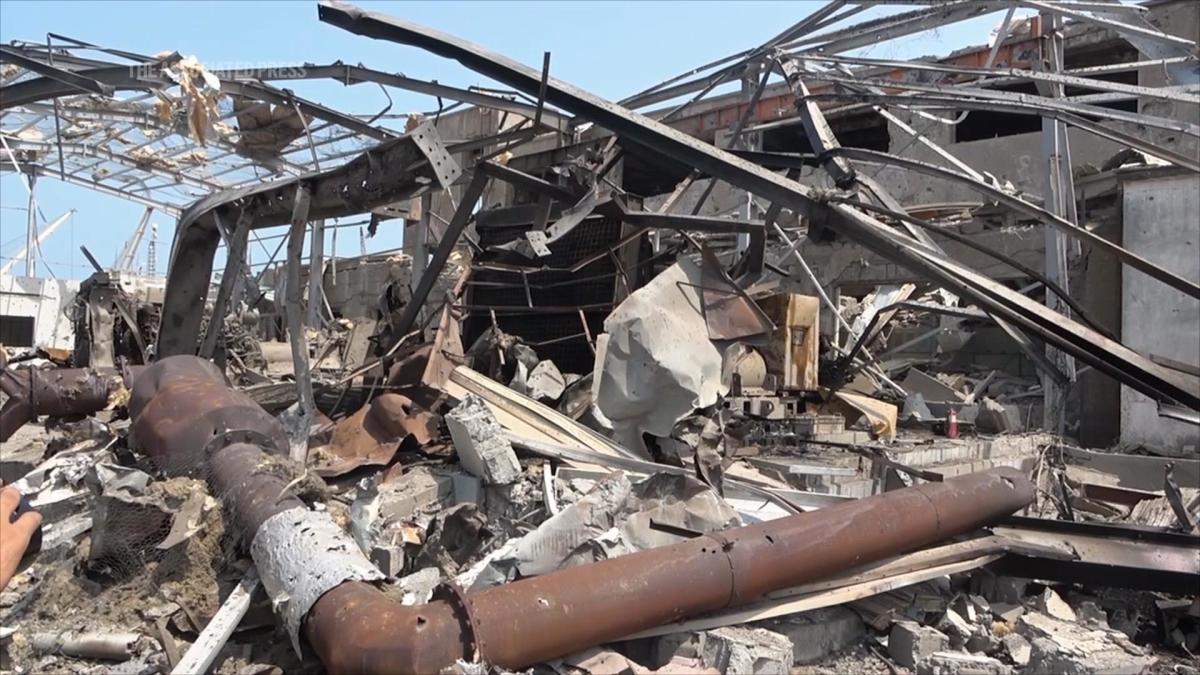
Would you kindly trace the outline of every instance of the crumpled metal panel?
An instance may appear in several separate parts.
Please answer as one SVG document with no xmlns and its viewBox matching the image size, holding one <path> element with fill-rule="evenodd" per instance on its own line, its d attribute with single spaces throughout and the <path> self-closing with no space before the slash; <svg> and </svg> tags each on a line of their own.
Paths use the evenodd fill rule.
<svg viewBox="0 0 1200 675">
<path fill-rule="evenodd" d="M 709 249 L 704 248 L 702 252 L 701 284 L 704 317 L 708 328 L 708 337 L 712 340 L 731 340 L 767 334 L 775 328 L 763 311 L 745 292 L 732 281 L 721 267 L 719 262 Z"/>
<path fill-rule="evenodd" d="M 337 424 L 330 443 L 313 449 L 315 472 L 324 477 L 341 475 L 360 467 L 384 465 L 390 462 L 403 441 L 410 436 L 421 445 L 428 444 L 436 431 L 438 417 L 417 407 L 408 397 L 389 393 L 380 396 Z"/>
<path fill-rule="evenodd" d="M 696 409 L 713 405 L 728 390 L 722 381 L 723 349 L 709 338 L 709 329 L 703 309 L 703 275 L 700 267 L 690 259 L 683 258 L 625 299 L 604 322 L 605 333 L 598 337 L 594 379 L 595 401 L 603 415 L 612 422 L 620 443 L 635 450 L 642 449 L 642 433 L 667 437 L 678 421 Z"/>
</svg>

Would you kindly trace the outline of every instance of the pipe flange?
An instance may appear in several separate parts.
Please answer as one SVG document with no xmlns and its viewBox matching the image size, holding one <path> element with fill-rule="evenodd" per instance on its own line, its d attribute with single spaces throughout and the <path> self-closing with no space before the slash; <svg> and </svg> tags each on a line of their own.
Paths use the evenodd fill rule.
<svg viewBox="0 0 1200 675">
<path fill-rule="evenodd" d="M 220 432 L 213 436 L 205 445 L 202 451 L 203 456 L 207 458 L 224 448 L 236 444 L 249 444 L 257 447 L 269 453 L 269 449 L 276 447 L 275 441 L 262 432 L 252 429 L 233 429 Z"/>
<path fill-rule="evenodd" d="M 479 630 L 465 594 L 456 583 L 449 581 L 438 585 L 432 592 L 432 600 L 445 600 L 451 607 L 457 616 L 463 629 L 461 637 L 465 653 L 471 662 L 477 662 L 481 656 L 481 646 L 478 639 Z"/>
</svg>

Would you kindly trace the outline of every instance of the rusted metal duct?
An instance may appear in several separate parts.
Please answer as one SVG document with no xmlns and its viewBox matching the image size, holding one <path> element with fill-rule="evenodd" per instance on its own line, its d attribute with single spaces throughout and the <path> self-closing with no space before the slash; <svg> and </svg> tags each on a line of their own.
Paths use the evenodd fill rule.
<svg viewBox="0 0 1200 675">
<path fill-rule="evenodd" d="M 399 605 L 369 583 L 347 582 L 323 595 L 308 614 L 304 634 L 331 673 L 434 673 L 460 659 L 477 659 L 509 669 L 520 669 L 654 626 L 748 602 L 775 590 L 812 581 L 848 568 L 912 550 L 994 522 L 1031 503 L 1035 491 L 1027 478 L 1011 469 L 998 469 L 935 483 L 929 483 L 783 519 L 702 536 L 675 545 L 653 549 L 466 594 L 446 589 L 441 598 L 417 607 Z"/>
<path fill-rule="evenodd" d="M 298 649 L 301 621 L 320 595 L 348 580 L 376 580 L 384 578 L 361 553 L 347 532 L 337 526 L 327 512 L 312 510 L 289 491 L 301 468 L 287 460 L 288 442 L 281 424 L 245 395 L 229 388 L 221 372 L 207 360 L 191 355 L 177 355 L 163 359 L 151 366 L 134 382 L 129 406 L 134 443 L 165 473 L 204 476 L 213 493 L 230 504 L 242 534 L 242 542 L 258 563 L 261 577 Z"/>
<path fill-rule="evenodd" d="M 221 371 L 209 361 L 189 354 L 165 358 L 146 368 L 133 384 L 128 413 L 133 421 L 132 436 L 137 448 L 146 453 L 158 468 L 171 475 L 190 474 L 205 468 L 216 452 L 237 443 L 249 443 L 271 454 L 287 455 L 288 441 L 281 424 L 246 395 L 229 388 Z"/>
<path fill-rule="evenodd" d="M 105 409 L 118 393 L 142 372 L 143 366 L 133 366 L 122 369 L 114 368 L 79 368 L 63 369 L 41 368 L 12 369 L 7 367 L 0 371 L 0 389 L 9 397 L 0 411 L 0 441 L 8 440 L 19 427 L 41 415 L 62 416 L 85 415 L 95 413 Z"/>
</svg>

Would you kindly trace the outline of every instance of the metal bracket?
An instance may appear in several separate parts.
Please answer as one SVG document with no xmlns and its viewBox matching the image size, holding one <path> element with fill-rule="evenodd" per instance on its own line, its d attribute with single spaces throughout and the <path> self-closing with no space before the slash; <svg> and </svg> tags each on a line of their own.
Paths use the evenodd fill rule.
<svg viewBox="0 0 1200 675">
<path fill-rule="evenodd" d="M 442 188 L 449 190 L 455 181 L 462 174 L 462 169 L 454 160 L 444 146 L 432 122 L 427 120 L 414 128 L 407 136 L 428 160 L 435 173 Z"/>
</svg>

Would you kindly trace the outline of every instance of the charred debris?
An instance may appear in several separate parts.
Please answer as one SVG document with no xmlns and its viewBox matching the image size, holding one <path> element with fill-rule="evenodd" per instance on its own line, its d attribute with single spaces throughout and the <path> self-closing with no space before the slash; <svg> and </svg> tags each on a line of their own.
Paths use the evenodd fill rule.
<svg viewBox="0 0 1200 675">
<path fill-rule="evenodd" d="M 31 221 L 23 277 L 5 273 L 0 478 L 19 487 L 46 519 L 40 546 L 0 598 L 0 654 L 12 672 L 373 673 L 1197 672 L 1200 626 L 1200 268 L 1200 69 L 1195 2 L 971 1 L 886 3 L 833 0 L 764 43 L 611 103 L 554 76 L 553 58 L 526 66 L 449 34 L 333 1 L 319 4 L 319 20 L 334 28 L 451 58 L 498 88 L 458 88 L 347 63 L 222 72 L 181 54 L 140 55 L 68 39 L 0 46 L 3 165 L 24 175 L 33 205 L 39 176 L 141 202 L 148 213 L 116 265 L 69 289 L 36 278 L 37 221 Z M 437 98 L 437 112 L 350 116 L 280 86 L 304 78 L 414 91 Z M 987 45 L 908 62 L 855 56 L 861 49 L 992 13 L 1000 23 Z M 130 271 L 152 210 L 177 220 L 165 279 Z M 404 250 L 366 253 L 368 235 L 403 226 Z M 59 305 L 26 323 L 16 296 Z M 361 255 L 338 255 L 337 230 L 360 236 Z M 864 23 L 854 15 L 879 3 L 910 6 Z"/>
</svg>

